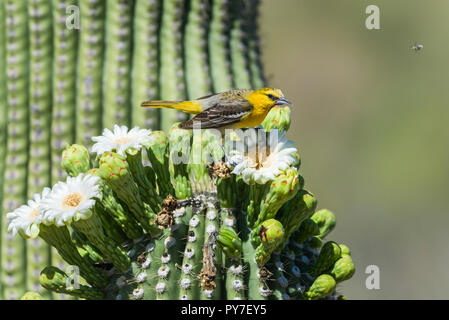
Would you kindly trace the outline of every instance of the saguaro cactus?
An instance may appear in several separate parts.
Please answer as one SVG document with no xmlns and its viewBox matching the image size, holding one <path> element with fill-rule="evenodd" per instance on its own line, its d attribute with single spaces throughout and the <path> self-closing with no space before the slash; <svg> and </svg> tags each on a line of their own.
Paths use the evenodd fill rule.
<svg viewBox="0 0 449 320">
<path fill-rule="evenodd" d="M 109 283 L 105 298 L 177 298 L 188 299 L 244 298 L 289 297 L 313 298 L 322 297 L 316 292 L 334 292 L 330 286 L 322 290 L 324 280 L 313 286 L 306 270 L 318 257 L 317 249 L 323 241 L 324 233 L 304 234 L 313 222 L 320 229 L 330 228 L 332 217 L 326 213 L 315 217 L 314 196 L 302 188 L 303 181 L 294 179 L 299 157 L 275 187 L 267 181 L 257 186 L 247 184 L 241 176 L 229 173 L 221 163 L 222 152 L 211 133 L 200 139 L 173 126 L 174 122 L 185 119 L 185 115 L 169 110 L 142 109 L 139 104 L 145 100 L 193 98 L 233 88 L 256 88 L 265 86 L 257 30 L 258 0 L 133 0 L 47 0 L 25 1 L 0 0 L 0 243 L 0 298 L 17 299 L 30 289 L 40 294 L 28 293 L 23 299 L 78 297 L 92 299 L 101 297 L 98 289 Z M 101 198 L 91 210 L 95 220 L 90 225 L 72 221 L 67 230 L 56 233 L 60 238 L 49 235 L 58 226 L 41 224 L 39 236 L 23 234 L 30 242 L 10 234 L 6 217 L 44 188 L 90 169 L 89 173 L 101 178 Z M 152 129 L 144 148 L 116 155 L 95 157 L 92 138 L 116 124 Z M 285 131 L 290 126 L 289 109 L 275 107 L 263 125 L 267 132 L 275 128 Z M 85 281 L 92 285 L 73 290 L 61 288 L 69 264 L 78 265 Z M 331 270 L 325 270 L 337 283 L 351 276 L 350 255 L 342 255 Z M 268 219 L 274 219 L 282 224 L 285 237 L 277 244 L 256 239 L 261 234 L 272 235 Z M 194 164 L 175 163 L 172 158 L 179 152 L 193 159 L 207 149 L 213 150 L 214 164 L 202 158 Z M 130 190 L 103 174 L 117 168 Z M 103 236 L 114 242 L 121 251 L 97 247 Z M 107 265 L 112 261 L 118 274 L 91 267 Z M 264 286 L 256 276 L 281 278 Z M 103 235 L 87 231 L 99 225 L 106 231 Z M 64 246 L 64 240 L 72 239 L 76 245 Z M 284 263 L 285 272 L 274 266 Z M 285 213 L 295 211 L 295 220 Z M 129 261 L 132 272 L 125 270 Z M 314 294 L 304 294 L 310 287 Z M 89 155 L 88 166 L 83 160 Z M 255 253 L 261 260 L 254 262 Z M 150 271 L 159 276 L 149 277 Z"/>
<path fill-rule="evenodd" d="M 88 149 L 79 145 L 70 146 L 64 151 L 63 166 L 70 177 L 35 197 L 35 201 L 8 214 L 9 230 L 26 238 L 40 238 L 54 247 L 68 263 L 79 267 L 81 276 L 90 286 L 83 285 L 78 289 L 68 289 L 64 284 L 68 275 L 57 267 L 49 266 L 42 271 L 40 279 L 42 286 L 56 293 L 62 293 L 85 299 L 312 299 L 336 298 L 335 290 L 338 283 L 350 278 L 355 270 L 348 247 L 329 241 L 318 251 L 319 246 L 312 247 L 313 238 L 324 239 L 335 226 L 335 215 L 329 210 L 316 211 L 316 198 L 304 189 L 304 181 L 298 173 L 299 164 L 297 150 L 278 130 L 272 130 L 269 136 L 270 145 L 264 146 L 268 154 L 254 158 L 251 149 L 256 146 L 251 139 L 243 144 L 248 153 L 242 153 L 238 148 L 225 155 L 217 137 L 209 130 L 194 134 L 189 130 L 181 130 L 175 123 L 168 134 L 168 145 L 163 137 L 164 133 L 135 128 L 128 132 L 127 128 L 115 126 L 114 132 L 105 130 L 103 136 L 94 138 L 93 150 L 100 159 L 97 167 L 91 167 Z M 146 148 L 152 166 L 145 166 L 142 161 L 142 152 Z M 107 270 L 95 269 L 97 264 L 108 265 Z M 268 135 L 261 127 L 258 134 Z M 158 151 L 160 157 L 151 156 Z M 168 163 L 161 166 L 161 160 Z M 74 231 L 68 232 L 69 225 Z"/>
</svg>

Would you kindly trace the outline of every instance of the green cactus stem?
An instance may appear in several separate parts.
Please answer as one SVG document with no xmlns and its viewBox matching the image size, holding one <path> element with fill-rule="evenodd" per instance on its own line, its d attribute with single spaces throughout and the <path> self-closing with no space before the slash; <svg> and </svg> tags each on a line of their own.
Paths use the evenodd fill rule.
<svg viewBox="0 0 449 320">
<path fill-rule="evenodd" d="M 241 14 L 246 11 L 246 5 L 244 1 L 231 1 L 230 6 L 231 17 L 230 45 L 232 66 L 233 82 L 233 87 L 241 89 L 252 89 L 250 69 L 249 66 L 247 24 L 248 22 L 245 18 L 245 14 Z"/>
<path fill-rule="evenodd" d="M 255 88 L 262 88 L 266 86 L 266 80 L 264 76 L 262 61 L 261 60 L 260 39 L 257 31 L 258 29 L 257 23 L 259 14 L 260 0 L 245 0 L 246 7 L 244 12 L 244 16 L 247 22 L 246 26 L 247 28 L 248 56 L 252 87 Z"/>
<path fill-rule="evenodd" d="M 28 10 L 26 1 L 1 1 L 5 11 L 5 28 L 6 56 L 7 113 L 8 131 L 6 153 L 6 161 L 4 171 L 3 196 L 1 254 L 2 271 L 1 275 L 4 299 L 19 299 L 26 290 L 26 255 L 24 239 L 18 237 L 14 238 L 7 234 L 7 228 L 6 213 L 11 211 L 25 203 L 27 192 L 28 145 L 29 137 L 28 95 L 29 79 L 28 64 L 29 60 L 28 47 Z"/>
<path fill-rule="evenodd" d="M 51 84 L 52 72 L 52 18 L 51 3 L 46 0 L 37 0 L 28 3 L 29 27 L 29 52 L 30 56 L 29 79 L 29 148 L 27 197 L 31 198 L 33 194 L 38 193 L 45 187 L 51 184 L 51 159 L 50 150 L 52 89 Z M 39 239 L 34 239 L 32 245 L 27 245 L 27 286 L 40 293 L 46 298 L 50 298 L 50 292 L 44 292 L 36 276 L 40 270 L 50 263 L 50 247 Z"/>
<path fill-rule="evenodd" d="M 160 196 L 164 198 L 170 194 L 174 194 L 174 190 L 170 180 L 168 144 L 169 144 L 168 138 L 166 134 L 162 131 L 152 131 L 149 135 L 153 138 L 151 141 L 146 147 L 147 155 L 153 169 L 156 175 L 156 181 L 159 191 Z"/>
<path fill-rule="evenodd" d="M 299 189 L 302 189 L 304 183 L 302 177 L 298 176 L 297 169 L 291 168 L 281 174 L 272 181 L 261 202 L 260 207 L 260 212 L 255 223 L 255 227 L 259 225 L 264 221 L 268 219 L 274 218 L 277 212 L 282 206 L 282 205 L 295 196 Z"/>
<path fill-rule="evenodd" d="M 95 300 L 102 299 L 104 295 L 101 290 L 88 286 L 80 284 L 79 283 L 77 287 L 73 286 L 74 287 L 67 286 L 68 280 L 68 276 L 64 272 L 59 269 L 55 267 L 47 267 L 41 272 L 39 280 L 42 286 L 47 289 L 55 292 L 73 295 L 83 299 L 91 300 Z"/>
<path fill-rule="evenodd" d="M 173 110 L 145 109 L 139 106 L 146 100 L 185 100 L 234 88 L 257 88 L 265 86 L 257 27 L 259 0 L 166 0 L 79 0 L 47 0 L 23 1 L 1 0 L 0 5 L 0 112 L 0 191 L 2 201 L 0 273 L 0 298 L 23 299 L 204 299 L 336 299 L 335 288 L 354 274 L 354 266 L 348 246 L 322 241 L 335 226 L 335 216 L 328 210 L 316 211 L 316 197 L 304 189 L 304 179 L 298 174 L 301 158 L 296 149 L 286 150 L 285 164 L 277 167 L 265 162 L 262 167 L 246 168 L 247 164 L 234 157 L 245 173 L 239 173 L 224 155 L 221 137 L 216 136 L 213 130 L 182 130 L 176 122 L 185 120 L 188 116 Z M 9 216 L 15 221 L 6 221 L 5 214 L 15 210 L 35 193 L 70 176 L 87 175 L 99 176 L 98 194 L 84 218 L 63 226 L 47 225 L 46 215 L 49 211 L 58 220 L 57 202 L 47 202 L 43 217 L 36 216 L 32 223 L 45 219 L 39 226 L 30 226 L 40 237 L 24 241 L 7 233 L 9 222 L 13 232 L 25 236 L 24 228 L 28 227 L 25 213 L 19 210 Z M 116 124 L 153 129 L 144 145 L 145 151 L 129 149 L 122 155 L 109 151 L 95 159 L 89 157 L 93 137 Z M 290 109 L 274 107 L 262 124 L 267 133 L 276 128 L 283 133 L 290 127 Z M 78 269 L 80 286 L 65 286 L 76 278 Z M 80 9 L 80 29 L 77 24 L 76 8 Z M 47 245 L 51 246 L 51 262 Z"/>
<path fill-rule="evenodd" d="M 220 230 L 217 240 L 217 244 L 221 247 L 223 251 L 226 256 L 234 259 L 240 257 L 242 253 L 242 245 L 241 240 L 238 236 L 235 230 L 230 227 L 224 226 Z"/>
<path fill-rule="evenodd" d="M 158 98 L 159 94 L 158 69 L 159 67 L 159 52 L 157 49 L 160 41 L 158 36 L 160 24 L 161 6 L 161 0 L 148 1 L 146 0 L 135 0 L 134 13 L 133 40 L 133 54 L 131 81 L 132 81 L 131 94 L 131 121 L 132 125 L 146 128 L 158 128 L 160 113 L 158 109 L 145 109 L 140 106 L 143 101 L 154 100 Z"/>
<path fill-rule="evenodd" d="M 190 158 L 191 150 L 190 146 L 191 144 L 192 134 L 190 130 L 185 130 L 179 129 L 178 125 L 176 124 L 171 127 L 169 134 L 169 144 L 170 148 L 169 157 L 170 161 L 169 166 L 170 178 L 174 187 L 175 194 L 176 198 L 183 199 L 187 198 L 191 196 L 191 191 L 190 180 L 188 174 L 188 169 L 187 164 Z"/>
<path fill-rule="evenodd" d="M 159 232 L 158 228 L 150 222 L 157 217 L 150 207 L 145 205 L 140 196 L 140 194 L 131 174 L 125 158 L 117 154 L 110 152 L 112 153 L 106 153 L 101 157 L 100 164 L 100 168 L 97 174 L 103 179 L 104 179 L 121 201 L 127 204 L 134 217 L 141 225 L 143 229 L 150 233 L 158 234 Z"/>
<path fill-rule="evenodd" d="M 2 200 L 3 184 L 4 174 L 3 176 L 4 171 L 6 150 L 7 118 L 6 89 L 6 83 L 2 83 L 0 86 L 0 111 L 1 109 L 0 118 L 0 179 L 0 203 Z M 6 61 L 5 56 L 6 52 L 5 32 L 3 31 L 0 34 L 0 62 Z M 0 25 L 2 30 L 5 30 L 5 8 L 2 2 L 0 5 Z M 4 75 L 6 71 L 6 64 L 1 62 L 0 67 L 0 74 Z M 0 271 L 1 269 L 1 261 L 0 263 Z"/>
<path fill-rule="evenodd" d="M 211 93 L 211 81 L 209 75 L 209 64 L 207 50 L 207 39 L 210 10 L 209 0 L 191 0 L 189 3 L 189 10 L 187 16 L 187 22 L 185 27 L 184 40 L 185 68 L 186 86 L 188 99 L 194 99 Z"/>
<path fill-rule="evenodd" d="M 182 35 L 181 31 L 183 27 L 185 18 L 185 0 L 162 1 L 162 9 L 161 24 L 159 38 L 160 51 L 164 53 L 160 58 L 159 82 L 160 88 L 160 98 L 164 100 L 181 100 L 186 97 L 185 90 L 183 64 L 183 56 Z M 187 118 L 185 114 L 174 110 L 161 110 L 161 129 L 167 132 L 175 121 L 182 121 Z"/>
<path fill-rule="evenodd" d="M 221 281 L 215 281 L 216 278 L 221 279 L 222 259 L 222 252 L 219 246 L 216 246 L 216 240 L 218 236 L 219 222 L 219 217 L 218 212 L 213 203 L 208 201 L 205 218 L 205 234 L 204 236 L 205 240 L 203 248 L 203 267 L 199 275 L 201 291 L 201 300 L 221 300 Z"/>
<path fill-rule="evenodd" d="M 112 190 L 106 183 L 102 183 L 101 189 L 102 189 L 102 200 L 95 204 L 100 207 L 101 217 L 102 221 L 106 220 L 110 220 L 114 221 L 115 226 L 120 228 L 127 237 L 134 240 L 141 238 L 143 234 L 143 230 L 138 223 L 135 218 L 127 214 L 126 210 L 122 204 L 116 199 Z M 86 172 L 86 174 L 91 174 L 99 177 L 99 171 L 96 167 Z"/>
<path fill-rule="evenodd" d="M 91 137 L 96 136 L 101 133 L 102 123 L 102 89 L 105 34 L 105 6 L 106 2 L 101 0 L 95 0 L 91 1 L 79 1 L 80 17 L 80 29 L 78 51 L 77 89 L 76 110 L 76 142 L 84 145 L 89 149 L 92 143 Z"/>
<path fill-rule="evenodd" d="M 214 92 L 222 92 L 233 88 L 232 77 L 231 62 L 229 41 L 230 37 L 230 30 L 228 26 L 230 21 L 229 5 L 230 1 L 212 0 L 212 8 L 211 13 L 212 15 L 209 27 L 209 35 L 208 48 L 213 89 Z"/>
<path fill-rule="evenodd" d="M 314 212 L 317 205 L 317 201 L 315 197 L 309 192 L 305 190 L 299 190 L 297 194 L 290 200 L 284 204 L 277 214 L 276 217 L 282 224 L 284 226 L 286 235 L 285 240 L 286 240 L 299 228 L 301 224 L 304 220 L 309 218 Z M 285 246 L 285 244 L 281 244 L 281 248 Z M 303 242 L 306 238 L 305 239 L 298 242 Z"/>
<path fill-rule="evenodd" d="M 6 153 L 7 131 L 7 122 L 8 110 L 6 98 L 6 83 L 2 83 L 0 86 L 0 111 L 1 109 L 0 118 L 0 203 L 2 202 L 3 194 L 4 171 L 5 165 Z M 3 1 L 0 4 L 0 31 L 0 54 L 0 61 L 2 62 L 6 60 L 5 56 L 6 52 L 5 26 L 5 7 Z M 2 76 L 6 74 L 6 63 L 0 63 L 0 73 Z M 0 237 L 3 238 L 2 220 L 0 217 Z M 0 280 L 0 299 L 4 298 L 3 297 L 2 292 L 2 285 Z M 2 273 L 2 260 L 0 254 L 0 276 Z M 0 205 L 0 215 L 2 215 L 3 208 Z M 0 246 L 2 240 L 0 239 Z"/>
<path fill-rule="evenodd" d="M 105 33 L 105 39 L 106 43 L 112 43 L 116 45 L 106 45 L 105 50 L 105 57 L 103 77 L 104 88 L 103 89 L 103 127 L 112 127 L 116 124 L 130 126 L 130 91 L 131 81 L 130 77 L 131 73 L 131 39 L 133 1 L 125 0 L 105 1 L 106 10 Z"/>
<path fill-rule="evenodd" d="M 196 300 L 200 299 L 200 285 L 197 276 L 200 272 L 202 267 L 203 253 L 202 251 L 204 242 L 205 230 L 205 210 L 202 211 L 201 208 L 194 208 L 194 213 L 189 221 L 189 228 L 187 234 L 187 242 L 184 251 L 184 255 L 181 266 L 180 284 L 181 288 L 179 296 L 179 299 L 184 300 Z"/>
<path fill-rule="evenodd" d="M 155 182 L 146 175 L 144 167 L 142 161 L 142 155 L 140 150 L 128 149 L 126 153 L 127 155 L 127 162 L 133 179 L 139 187 L 140 195 L 143 201 L 150 205 L 153 211 L 158 212 L 161 208 L 161 203 L 163 199 L 159 197 L 159 196 L 156 190 L 156 186 Z"/>
<path fill-rule="evenodd" d="M 80 275 L 89 283 L 97 287 L 102 288 L 106 286 L 107 282 L 106 277 L 99 271 L 101 270 L 95 268 L 91 260 L 83 258 L 80 254 L 72 241 L 68 227 L 57 227 L 53 225 L 45 225 L 41 224 L 39 236 L 49 244 L 54 247 L 65 261 L 72 265 L 78 266 L 80 271 Z"/>
<path fill-rule="evenodd" d="M 114 234 L 113 229 L 108 232 L 102 229 L 107 226 L 101 223 L 100 217 L 96 214 L 97 210 L 95 210 L 88 219 L 81 219 L 72 223 L 74 226 L 85 235 L 89 242 L 101 251 L 107 259 L 108 258 L 114 265 L 114 266 L 123 271 L 127 270 L 132 266 L 129 258 L 124 251 L 117 247 L 116 243 L 121 243 L 122 241 L 112 238 L 116 241 L 110 241 L 106 235 L 107 234 Z"/>
<path fill-rule="evenodd" d="M 77 60 L 78 29 L 68 29 L 66 24 L 67 14 L 67 7 L 79 5 L 77 0 L 53 0 L 53 67 L 52 87 L 53 91 L 52 112 L 52 130 L 51 139 L 52 159 L 51 163 L 52 173 L 52 183 L 66 179 L 65 171 L 61 167 L 61 154 L 65 147 L 71 144 L 75 141 L 75 122 L 74 120 L 76 112 L 76 77 L 72 76 L 76 73 L 76 63 L 69 63 Z"/>
</svg>

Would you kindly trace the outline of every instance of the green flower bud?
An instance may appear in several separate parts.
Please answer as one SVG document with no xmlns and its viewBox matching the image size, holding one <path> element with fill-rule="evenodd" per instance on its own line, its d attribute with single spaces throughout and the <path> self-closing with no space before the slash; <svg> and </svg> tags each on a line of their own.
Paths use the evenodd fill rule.
<svg viewBox="0 0 449 320">
<path fill-rule="evenodd" d="M 297 233 L 295 236 L 294 240 L 298 243 L 302 243 L 307 239 L 316 235 L 320 234 L 320 230 L 318 225 L 315 222 L 315 221 L 309 218 L 309 219 L 304 220 L 300 225 Z"/>
<path fill-rule="evenodd" d="M 334 228 L 336 224 L 336 220 L 335 215 L 331 211 L 326 209 L 322 209 L 314 213 L 311 218 L 313 220 L 317 223 L 320 228 L 320 233 L 319 235 L 321 239 L 325 238 Z"/>
<path fill-rule="evenodd" d="M 152 131 L 150 134 L 151 140 L 152 141 L 145 145 L 149 161 L 150 161 L 153 169 L 157 174 L 156 180 L 159 190 L 160 195 L 164 198 L 169 194 L 174 194 L 174 190 L 170 180 L 169 165 L 169 147 L 169 140 L 165 132 L 161 131 Z"/>
<path fill-rule="evenodd" d="M 191 150 L 192 130 L 185 130 L 178 127 L 179 123 L 175 123 L 170 129 L 168 138 L 169 142 L 169 169 L 173 182 L 176 199 L 185 199 L 191 196 L 191 191 L 189 173 L 187 169 L 187 164 L 190 163 Z M 200 166 L 203 170 L 207 171 L 205 166 Z"/>
<path fill-rule="evenodd" d="M 336 261 L 330 273 L 333 276 L 337 283 L 343 281 L 347 280 L 351 278 L 355 272 L 355 266 L 350 255 L 343 255 L 341 258 Z"/>
<path fill-rule="evenodd" d="M 290 115 L 291 111 L 289 107 L 274 106 L 269 112 L 266 117 L 262 123 L 263 128 L 269 133 L 273 128 L 278 128 L 280 132 L 286 131 L 290 128 L 291 119 Z"/>
<path fill-rule="evenodd" d="M 277 212 L 286 202 L 293 198 L 301 187 L 301 180 L 298 175 L 296 168 L 293 167 L 286 170 L 273 180 L 261 203 L 260 208 L 260 212 L 255 225 L 258 225 L 264 221 L 275 217 Z"/>
<path fill-rule="evenodd" d="M 261 224 L 257 229 L 257 235 L 253 241 L 259 245 L 256 250 L 255 255 L 256 262 L 260 265 L 266 264 L 269 260 L 273 251 L 278 247 L 281 242 L 283 242 L 285 234 L 284 228 L 280 222 L 274 219 L 268 219 Z"/>
<path fill-rule="evenodd" d="M 324 274 L 315 279 L 315 280 L 312 285 L 309 289 L 305 294 L 305 298 L 309 300 L 315 300 L 324 298 L 329 295 L 332 294 L 335 289 L 336 285 L 336 281 L 335 280 L 332 276 L 325 274 Z"/>
<path fill-rule="evenodd" d="M 79 288 L 76 290 L 75 286 L 71 287 L 67 285 L 70 281 L 65 273 L 59 269 L 55 267 L 49 266 L 44 269 L 41 273 L 39 279 L 42 286 L 47 289 L 55 292 L 60 293 L 68 294 L 82 298 L 92 300 L 103 299 L 104 295 L 100 289 L 79 284 Z"/>
<path fill-rule="evenodd" d="M 282 223 L 286 231 L 286 240 L 297 230 L 302 222 L 313 214 L 317 204 L 317 200 L 312 194 L 305 190 L 299 190 L 293 199 L 290 200 L 281 208 L 276 216 L 278 220 Z M 305 239 L 300 242 L 303 242 L 306 238 Z"/>
<path fill-rule="evenodd" d="M 341 250 L 337 243 L 333 242 L 334 241 L 329 241 L 324 244 L 321 250 L 316 263 L 312 268 L 310 274 L 313 276 L 317 276 L 322 273 L 329 269 L 341 256 Z"/>
<path fill-rule="evenodd" d="M 100 162 L 100 166 L 98 174 L 101 178 L 108 182 L 121 180 L 121 177 L 124 177 L 127 183 L 130 183 L 129 179 L 132 179 L 128 170 L 128 165 L 126 161 L 126 158 L 116 153 L 110 152 L 111 153 L 106 153 L 101 157 Z"/>
<path fill-rule="evenodd" d="M 83 145 L 74 144 L 66 147 L 62 154 L 61 167 L 66 171 L 68 175 L 74 177 L 89 170 L 90 168 L 90 163 L 89 152 Z"/>
<path fill-rule="evenodd" d="M 30 292 L 26 292 L 20 299 L 21 300 L 43 300 L 42 296 L 38 293 L 37 292 L 29 291 Z"/>
<path fill-rule="evenodd" d="M 316 237 L 311 237 L 310 239 L 309 246 L 314 249 L 318 249 L 321 248 L 322 244 L 322 240 L 318 237 L 314 236 Z"/>
<path fill-rule="evenodd" d="M 341 247 L 342 256 L 347 255 L 351 256 L 349 255 L 351 255 L 351 251 L 350 250 L 348 246 L 347 248 L 347 246 L 343 244 L 339 244 L 340 249 Z"/>
<path fill-rule="evenodd" d="M 150 178 L 146 173 L 145 168 L 142 162 L 142 155 L 141 150 L 137 150 L 133 148 L 128 148 L 126 152 L 126 161 L 128 164 L 128 169 L 138 187 L 140 194 L 142 200 L 146 203 L 150 205 L 153 211 L 157 212 L 161 209 L 160 205 L 163 199 L 159 195 L 156 191 L 155 179 L 148 179 Z"/>
<path fill-rule="evenodd" d="M 229 257 L 233 258 L 237 258 L 241 256 L 242 252 L 242 242 L 237 234 L 232 228 L 226 227 L 221 227 L 217 240 L 217 244 L 221 247 L 224 253 Z"/>
<path fill-rule="evenodd" d="M 149 206 L 145 205 L 141 199 L 139 190 L 130 173 L 127 162 L 124 157 L 112 152 L 103 154 L 100 160 L 100 166 L 98 174 L 107 183 L 122 202 L 125 203 L 136 219 L 146 231 L 152 234 L 156 234 L 160 231 L 152 221 L 156 218 L 156 215 Z"/>
</svg>

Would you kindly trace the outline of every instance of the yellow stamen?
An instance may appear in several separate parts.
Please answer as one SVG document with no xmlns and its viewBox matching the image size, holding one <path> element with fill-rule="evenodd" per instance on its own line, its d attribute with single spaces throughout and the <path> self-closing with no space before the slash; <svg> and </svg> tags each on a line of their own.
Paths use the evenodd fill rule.
<svg viewBox="0 0 449 320">
<path fill-rule="evenodd" d="M 32 220 L 34 220 L 38 215 L 38 209 L 40 208 L 36 208 L 32 211 L 31 211 L 27 218 L 27 219 Z"/>
<path fill-rule="evenodd" d="M 63 209 L 69 209 L 77 207 L 81 202 L 83 197 L 80 193 L 74 192 L 76 193 L 72 193 L 66 196 L 62 202 L 62 205 Z"/>
<path fill-rule="evenodd" d="M 131 141 L 129 138 L 125 137 L 123 138 L 121 138 L 114 141 L 115 143 L 124 144 L 125 144 Z"/>
</svg>

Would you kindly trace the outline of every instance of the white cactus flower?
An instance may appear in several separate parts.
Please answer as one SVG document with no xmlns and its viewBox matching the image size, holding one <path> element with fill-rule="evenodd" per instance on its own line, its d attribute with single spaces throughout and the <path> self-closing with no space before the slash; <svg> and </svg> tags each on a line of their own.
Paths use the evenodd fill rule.
<svg viewBox="0 0 449 320">
<path fill-rule="evenodd" d="M 293 142 L 285 138 L 285 132 L 279 134 L 278 130 L 272 130 L 269 136 L 263 144 L 258 141 L 256 136 L 249 136 L 247 142 L 239 147 L 230 151 L 228 158 L 228 166 L 233 167 L 232 173 L 238 175 L 242 176 L 243 181 L 248 184 L 265 184 L 276 177 L 296 162 L 296 153 L 299 151 L 294 147 Z"/>
<path fill-rule="evenodd" d="M 92 175 L 81 174 L 76 177 L 68 177 L 66 182 L 58 182 L 52 189 L 45 199 L 41 201 L 40 211 L 43 216 L 43 223 L 48 224 L 52 224 L 59 226 L 69 225 L 73 222 L 82 219 L 88 219 L 92 213 L 91 209 L 95 205 L 96 199 L 101 198 L 100 183 L 100 178 Z"/>
<path fill-rule="evenodd" d="M 18 233 L 25 238 L 36 238 L 39 234 L 39 225 L 42 221 L 42 216 L 39 209 L 41 202 L 43 198 L 47 197 L 51 190 L 50 188 L 44 188 L 42 194 L 34 194 L 32 199 L 28 201 L 27 205 L 23 205 L 16 209 L 12 212 L 6 214 L 6 218 L 9 223 L 8 228 L 8 232 L 11 232 L 14 236 Z"/>
<path fill-rule="evenodd" d="M 113 151 L 123 156 L 126 156 L 126 150 L 129 148 L 133 148 L 139 150 L 141 149 L 143 145 L 151 141 L 153 139 L 149 135 L 151 132 L 151 130 L 145 129 L 140 129 L 139 127 L 135 127 L 128 131 L 128 127 L 115 125 L 114 126 L 113 132 L 106 128 L 103 130 L 103 134 L 100 136 L 92 137 L 92 141 L 96 142 L 92 147 L 92 151 L 100 155 L 104 153 Z"/>
</svg>

